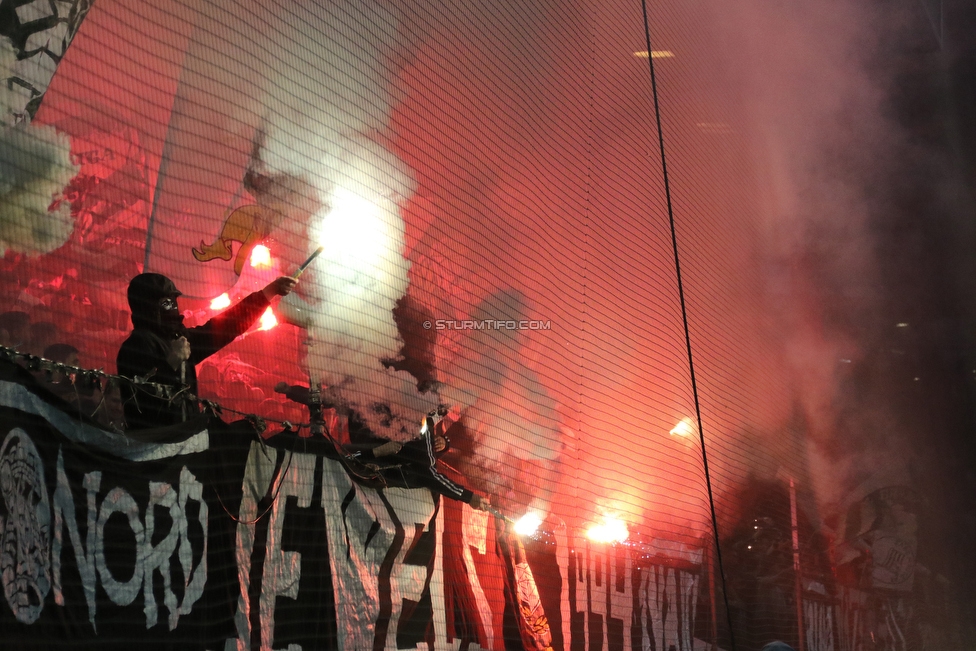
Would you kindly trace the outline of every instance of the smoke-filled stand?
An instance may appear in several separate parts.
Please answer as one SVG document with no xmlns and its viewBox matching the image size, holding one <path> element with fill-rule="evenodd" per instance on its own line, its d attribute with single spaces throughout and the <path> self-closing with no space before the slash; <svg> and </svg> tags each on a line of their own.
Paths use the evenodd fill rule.
<svg viewBox="0 0 976 651">
<path fill-rule="evenodd" d="M 976 315 L 972 224 L 974 12 L 963 0 L 827 0 L 816 7 L 737 0 L 720 3 L 278 0 L 252 4 L 221 0 L 0 0 L 0 647 L 15 649 L 698 651 L 897 651 L 968 648 L 976 637 L 973 408 L 976 403 Z"/>
</svg>

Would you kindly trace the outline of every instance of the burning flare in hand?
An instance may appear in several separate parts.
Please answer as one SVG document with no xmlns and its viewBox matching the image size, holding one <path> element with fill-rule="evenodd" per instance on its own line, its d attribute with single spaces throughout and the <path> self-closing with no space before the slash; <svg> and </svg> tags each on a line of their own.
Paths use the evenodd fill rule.
<svg viewBox="0 0 976 651">
<path fill-rule="evenodd" d="M 629 535 L 626 523 L 617 517 L 610 514 L 604 514 L 602 523 L 595 524 L 588 529 L 586 533 L 587 537 L 591 540 L 602 543 L 620 543 L 626 541 Z"/>
</svg>

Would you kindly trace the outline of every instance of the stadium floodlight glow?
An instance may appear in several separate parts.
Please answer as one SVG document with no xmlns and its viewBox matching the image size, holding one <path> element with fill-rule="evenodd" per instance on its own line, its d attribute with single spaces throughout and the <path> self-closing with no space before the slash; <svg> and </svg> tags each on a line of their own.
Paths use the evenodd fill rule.
<svg viewBox="0 0 976 651">
<path fill-rule="evenodd" d="M 603 518 L 603 522 L 591 526 L 586 532 L 586 536 L 592 541 L 602 543 L 621 543 L 627 540 L 629 533 L 626 523 L 621 519 L 610 514 L 604 514 Z"/>
<path fill-rule="evenodd" d="M 649 57 L 655 59 L 674 58 L 675 56 L 673 52 L 669 50 L 661 50 L 655 51 L 653 50 L 649 52 L 647 51 L 635 51 L 633 56 L 640 58 L 647 58 Z"/>
<path fill-rule="evenodd" d="M 525 536 L 530 536 L 534 534 L 542 523 L 542 519 L 540 518 L 539 514 L 533 511 L 529 511 L 520 518 L 514 525 L 514 530 L 517 534 Z"/>
</svg>

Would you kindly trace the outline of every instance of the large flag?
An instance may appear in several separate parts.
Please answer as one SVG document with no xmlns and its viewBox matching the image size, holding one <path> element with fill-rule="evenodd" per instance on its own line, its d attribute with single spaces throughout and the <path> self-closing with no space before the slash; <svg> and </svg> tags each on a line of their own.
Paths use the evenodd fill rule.
<svg viewBox="0 0 976 651">
<path fill-rule="evenodd" d="M 260 104 L 264 57 L 268 55 L 267 30 L 272 19 L 271 4 L 261 3 L 244 5 L 220 0 L 200 2 L 186 8 L 186 19 L 193 26 L 169 120 L 146 242 L 146 270 L 166 273 L 189 296 L 204 298 L 217 296 L 233 286 L 242 268 L 234 257 L 252 232 L 267 236 L 272 231 L 260 210 L 253 206 L 253 196 L 245 190 L 245 178 L 264 108 Z"/>
<path fill-rule="evenodd" d="M 4 107 L 10 114 L 0 117 L 0 123 L 24 120 L 28 121 L 34 116 L 63 57 L 92 5 L 92 0 L 73 0 L 54 2 L 47 0 L 0 0 L 0 39 L 2 47 L 14 56 L 0 72 L 0 84 L 6 87 L 0 89 L 4 96 Z"/>
<path fill-rule="evenodd" d="M 240 280 L 254 246 L 262 242 L 293 269 L 323 238 L 338 248 L 324 257 L 362 271 L 362 257 L 391 239 L 400 276 L 405 277 L 402 246 L 402 222 L 395 207 L 411 192 L 409 175 L 381 142 L 389 119 L 391 70 L 385 57 L 395 39 L 395 20 L 385 9 L 356 2 L 306 3 L 282 0 L 255 5 L 226 0 L 206 0 L 187 14 L 194 24 L 173 105 L 149 227 L 145 268 L 170 275 L 185 294 L 200 298 L 216 297 Z M 392 226 L 371 216 L 377 210 L 389 210 Z"/>
</svg>

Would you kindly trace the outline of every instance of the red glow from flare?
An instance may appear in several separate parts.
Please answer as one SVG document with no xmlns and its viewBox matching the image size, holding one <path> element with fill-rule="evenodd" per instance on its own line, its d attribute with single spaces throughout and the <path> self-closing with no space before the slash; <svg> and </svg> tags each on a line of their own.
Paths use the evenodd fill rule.
<svg viewBox="0 0 976 651">
<path fill-rule="evenodd" d="M 260 319 L 260 323 L 259 330 L 269 330 L 275 327 L 278 323 L 275 315 L 269 306 Z"/>
<path fill-rule="evenodd" d="M 586 533 L 587 537 L 595 542 L 608 543 L 618 543 L 626 541 L 629 535 L 626 523 L 622 520 L 612 515 L 607 514 L 603 516 L 603 521 L 590 527 Z"/>
<path fill-rule="evenodd" d="M 228 307 L 231 303 L 229 295 L 226 293 L 224 293 L 219 296 L 213 299 L 210 304 L 210 309 L 215 310 L 220 310 Z"/>
<path fill-rule="evenodd" d="M 267 246 L 258 243 L 252 250 L 250 257 L 250 263 L 252 267 L 267 267 L 271 266 L 272 262 L 270 250 Z"/>
</svg>

